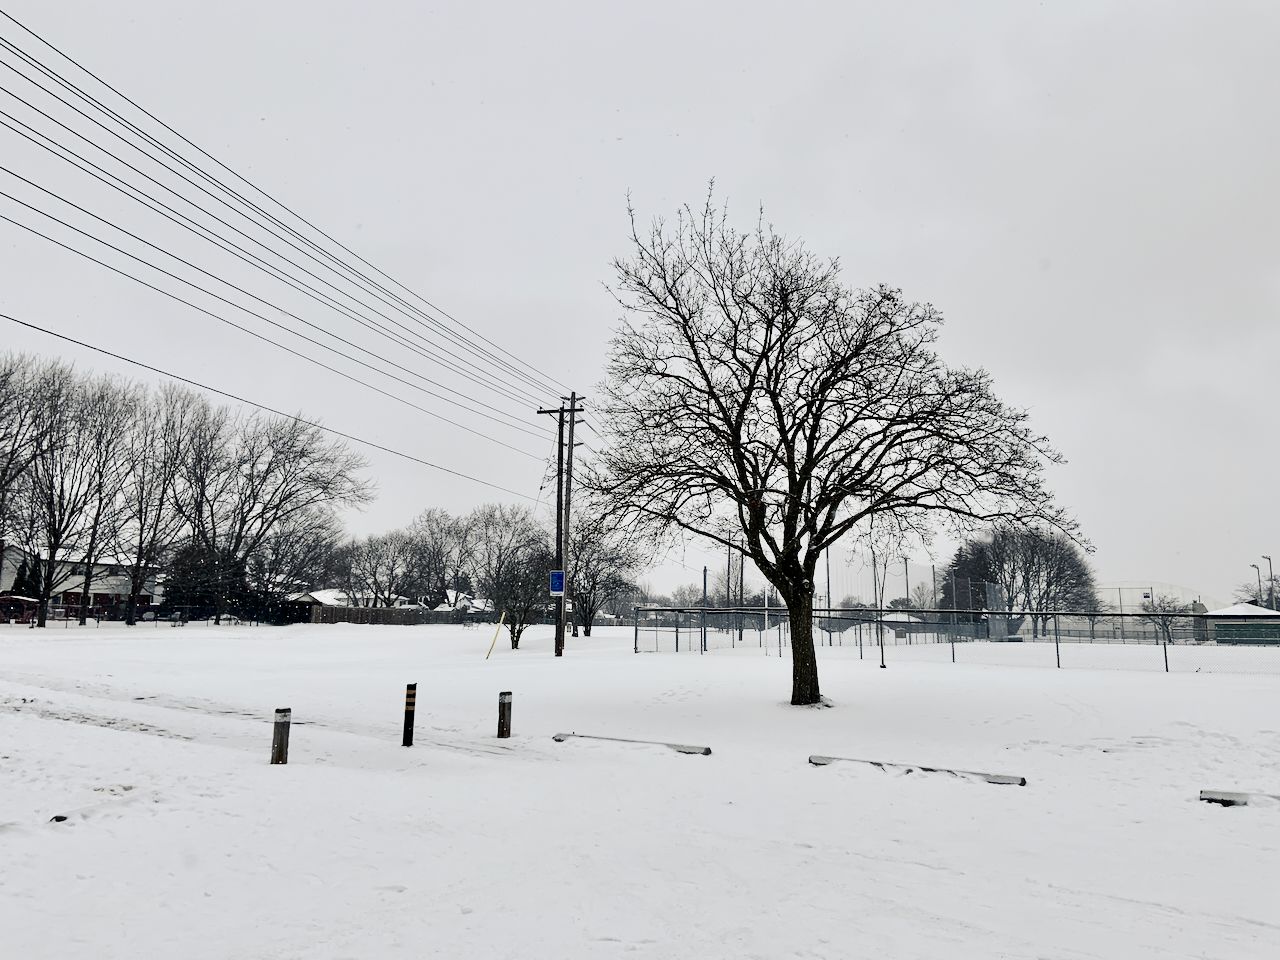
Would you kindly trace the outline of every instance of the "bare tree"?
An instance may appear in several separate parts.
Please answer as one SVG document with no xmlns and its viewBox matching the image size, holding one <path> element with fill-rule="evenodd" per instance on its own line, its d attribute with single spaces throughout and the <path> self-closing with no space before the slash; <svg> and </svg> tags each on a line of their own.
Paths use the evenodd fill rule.
<svg viewBox="0 0 1280 960">
<path fill-rule="evenodd" d="M 512 649 L 518 649 L 521 635 L 532 619 L 546 604 L 546 578 L 553 559 L 548 546 L 546 533 L 537 522 L 531 510 L 522 506 L 492 504 L 479 507 L 470 518 L 475 542 L 474 569 L 478 588 L 491 603 L 496 614 L 505 613 Z"/>
<path fill-rule="evenodd" d="M 51 445 L 60 441 L 41 401 L 57 384 L 65 382 L 70 375 L 67 369 L 58 364 L 46 363 L 28 355 L 7 353 L 0 356 L 0 556 L 3 552 L 6 541 L 12 539 L 23 522 L 17 514 L 15 500 L 19 481 L 37 457 Z"/>
<path fill-rule="evenodd" d="M 675 606 L 686 608 L 701 606 L 703 599 L 703 587 L 699 584 L 683 584 L 676 587 L 673 591 L 670 600 Z"/>
<path fill-rule="evenodd" d="M 22 483 L 30 547 L 41 567 L 37 626 L 45 627 L 53 589 L 66 577 L 66 557 L 83 546 L 86 515 L 93 493 L 93 465 L 89 450 L 86 423 L 86 395 L 69 368 L 55 368 L 42 381 L 37 406 L 38 430 L 45 435 L 58 438 L 60 442 L 47 444 L 31 462 Z"/>
<path fill-rule="evenodd" d="M 280 599 L 284 594 L 318 589 L 342 574 L 337 558 L 343 537 L 341 524 L 334 510 L 326 506 L 310 508 L 294 514 L 274 527 L 260 545 L 248 558 L 247 573 L 250 586 L 263 596 Z"/>
<path fill-rule="evenodd" d="M 1097 593 L 1093 574 L 1079 548 L 1067 538 L 1057 533 L 1032 529 L 1012 531 L 1020 544 L 1022 554 L 1023 592 L 1027 610 L 1032 611 L 1033 633 L 1046 632 L 1054 612 L 1087 610 L 1096 605 Z"/>
<path fill-rule="evenodd" d="M 408 530 L 414 549 L 414 578 L 420 594 L 426 597 L 429 604 L 434 607 L 447 600 L 449 589 L 454 592 L 455 599 L 470 560 L 473 548 L 471 528 L 467 518 L 455 517 L 440 509 L 428 509 L 415 518 Z"/>
<path fill-rule="evenodd" d="M 220 621 L 230 584 L 244 572 L 249 558 L 273 530 L 301 512 L 319 507 L 352 505 L 368 501 L 371 487 L 356 475 L 366 465 L 341 442 L 329 440 L 319 428 L 299 419 L 249 416 L 234 421 L 225 410 L 204 407 L 192 418 L 183 465 L 175 491 L 175 503 L 194 540 L 209 560 L 217 586 L 216 620 Z"/>
<path fill-rule="evenodd" d="M 928 583 L 918 583 L 913 586 L 909 598 L 910 609 L 925 610 L 933 609 L 936 604 L 936 598 L 935 591 L 932 585 Z"/>
<path fill-rule="evenodd" d="M 1028 426 L 1026 414 L 999 401 L 986 372 L 946 367 L 933 349 L 941 316 L 930 306 L 910 303 L 892 288 L 852 291 L 841 283 L 837 262 L 821 260 L 762 223 L 751 233 L 734 231 L 709 199 L 700 210 L 686 208 L 672 225 L 659 221 L 642 233 L 632 213 L 632 255 L 615 263 L 615 293 L 629 315 L 614 338 L 602 393 L 608 440 L 590 485 L 610 502 L 617 517 L 656 537 L 681 531 L 726 546 L 735 538 L 785 601 L 791 622 L 792 704 L 813 704 L 821 701 L 812 630 L 814 578 L 823 550 L 877 516 L 892 517 L 898 526 L 922 533 L 939 518 L 957 525 L 999 519 L 1068 526 L 1043 483 L 1043 465 L 1060 457 Z"/>
<path fill-rule="evenodd" d="M 619 594 L 629 592 L 644 558 L 638 540 L 608 523 L 603 512 L 585 503 L 576 516 L 570 535 L 569 566 L 566 577 L 572 586 L 574 620 L 580 624 L 586 636 L 590 636 L 595 619 L 607 603 Z"/>
<path fill-rule="evenodd" d="M 413 552 L 411 538 L 403 531 L 393 531 L 384 535 L 368 537 L 352 544 L 350 552 L 350 582 L 361 601 L 358 605 L 393 607 L 412 574 Z"/>
<path fill-rule="evenodd" d="M 966 541 L 957 550 L 942 583 L 945 604 L 985 608 L 998 604 L 995 600 L 988 602 L 984 590 L 975 596 L 971 584 L 994 584 L 1003 598 L 1004 611 L 1010 613 L 1019 608 L 1031 613 L 1034 634 L 1038 636 L 1052 618 L 1054 612 L 1096 610 L 1098 602 L 1094 575 L 1081 548 L 1070 538 L 1052 530 L 997 524 L 989 531 Z M 961 595 L 952 597 L 953 584 Z"/>
<path fill-rule="evenodd" d="M 1238 603 L 1248 603 L 1267 608 L 1273 608 L 1274 599 L 1279 591 L 1277 586 L 1280 582 L 1280 577 L 1267 577 L 1263 576 L 1245 582 L 1234 589 L 1233 594 L 1234 601 Z"/>
<path fill-rule="evenodd" d="M 1174 596 L 1163 595 L 1153 595 L 1143 601 L 1141 605 L 1145 620 L 1154 626 L 1165 643 L 1172 643 L 1174 639 L 1174 631 L 1191 623 L 1185 616 L 1191 612 L 1191 605 Z"/>
<path fill-rule="evenodd" d="M 89 615 L 95 573 L 104 545 L 109 549 L 116 540 L 124 511 L 122 484 L 129 471 L 126 438 L 139 417 L 142 397 L 137 387 L 105 376 L 82 385 L 84 395 L 80 431 L 81 452 L 89 461 L 91 491 L 87 507 L 85 546 L 82 553 L 83 569 L 79 622 L 84 626 Z"/>
<path fill-rule="evenodd" d="M 1083 608 L 1085 618 L 1089 625 L 1090 640 L 1096 639 L 1097 627 L 1099 621 L 1108 617 L 1112 611 L 1111 605 L 1101 600 L 1095 595 L 1094 601 L 1089 605 Z"/>
<path fill-rule="evenodd" d="M 122 509 L 117 534 L 117 550 L 124 558 L 130 588 L 125 613 L 126 624 L 136 624 L 139 603 L 147 582 L 155 577 L 165 551 L 174 544 L 184 521 L 174 501 L 175 485 L 186 456 L 186 441 L 194 419 L 204 418 L 209 406 L 194 393 L 172 386 L 163 386 L 156 395 L 146 397 L 137 417 L 121 439 L 118 449 L 126 469 L 121 484 Z"/>
</svg>

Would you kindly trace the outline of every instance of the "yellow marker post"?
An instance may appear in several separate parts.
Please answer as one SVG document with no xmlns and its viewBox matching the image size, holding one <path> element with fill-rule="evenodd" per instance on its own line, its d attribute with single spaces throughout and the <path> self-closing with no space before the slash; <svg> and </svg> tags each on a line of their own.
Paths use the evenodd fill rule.
<svg viewBox="0 0 1280 960">
<path fill-rule="evenodd" d="M 505 611 L 503 611 L 492 642 L 485 659 L 489 659 L 493 651 L 496 646 L 496 642 L 501 631 L 505 618 Z"/>
</svg>

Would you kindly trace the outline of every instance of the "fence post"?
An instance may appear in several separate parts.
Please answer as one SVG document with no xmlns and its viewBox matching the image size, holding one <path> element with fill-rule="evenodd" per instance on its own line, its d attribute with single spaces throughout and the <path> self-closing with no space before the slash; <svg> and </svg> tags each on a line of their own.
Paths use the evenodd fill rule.
<svg viewBox="0 0 1280 960">
<path fill-rule="evenodd" d="M 1059 615 L 1055 612 L 1054 617 L 1055 649 L 1056 667 L 1061 669 L 1060 654 L 1060 642 Z"/>
<path fill-rule="evenodd" d="M 406 686 L 402 747 L 409 747 L 413 746 L 414 730 L 414 721 L 416 705 L 416 683 L 411 683 Z"/>
<path fill-rule="evenodd" d="M 700 633 L 701 653 L 704 654 L 707 652 L 707 638 L 706 611 L 705 607 L 700 610 Z"/>
<path fill-rule="evenodd" d="M 289 737 L 291 721 L 291 708 L 280 708 L 275 711 L 275 717 L 270 764 L 287 764 L 288 758 Z"/>
<path fill-rule="evenodd" d="M 510 738 L 511 730 L 512 695 L 510 691 L 500 692 L 499 699 L 498 738 Z"/>
<path fill-rule="evenodd" d="M 639 607 L 633 608 L 634 620 L 634 652 L 638 654 L 639 650 Z"/>
<path fill-rule="evenodd" d="M 1166 619 L 1162 628 L 1162 641 L 1165 673 L 1169 673 L 1168 650 L 1168 636 L 1171 628 L 1170 622 Z"/>
<path fill-rule="evenodd" d="M 677 608 L 675 612 L 675 653 L 679 652 L 680 612 Z"/>
</svg>

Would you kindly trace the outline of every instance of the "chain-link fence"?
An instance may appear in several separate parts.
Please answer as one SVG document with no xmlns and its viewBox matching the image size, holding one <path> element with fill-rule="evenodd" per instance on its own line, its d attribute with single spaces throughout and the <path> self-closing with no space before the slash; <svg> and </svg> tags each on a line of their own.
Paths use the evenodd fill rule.
<svg viewBox="0 0 1280 960">
<path fill-rule="evenodd" d="M 135 626 L 152 628 L 169 627 L 184 627 L 189 624 L 204 626 L 276 623 L 275 620 L 242 618 L 232 613 L 223 614 L 220 620 L 209 613 L 207 607 L 177 606 L 147 606 L 137 611 Z M 0 626 L 35 628 L 38 618 L 38 609 L 34 604 L 16 605 L 2 603 L 6 598 L 0 597 Z M 70 629 L 80 627 L 81 611 L 79 605 L 66 605 L 50 604 L 46 613 L 46 629 Z M 122 625 L 125 621 L 123 613 L 117 610 L 106 611 L 95 609 L 90 611 L 83 626 L 90 629 L 104 625 Z"/>
<path fill-rule="evenodd" d="M 842 656 L 888 662 L 927 662 L 1061 668 L 1156 670 L 1170 672 L 1280 673 L 1280 615 L 1234 617 L 1179 613 L 1118 613 L 963 610 L 815 609 L 812 626 L 815 646 L 843 650 Z M 790 647 L 791 625 L 786 608 L 639 608 L 635 609 L 634 652 L 703 654 L 728 650 L 782 657 Z"/>
</svg>

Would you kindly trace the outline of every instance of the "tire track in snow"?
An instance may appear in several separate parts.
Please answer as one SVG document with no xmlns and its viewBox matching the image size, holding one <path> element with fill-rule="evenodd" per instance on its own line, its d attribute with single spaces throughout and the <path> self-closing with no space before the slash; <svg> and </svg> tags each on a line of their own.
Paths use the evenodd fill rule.
<svg viewBox="0 0 1280 960">
<path fill-rule="evenodd" d="M 165 710 L 214 718 L 236 720 L 268 727 L 273 721 L 272 717 L 203 698 L 184 699 L 165 694 L 135 694 L 114 689 L 104 684 L 50 682 L 50 678 L 19 674 L 0 674 L 0 681 L 32 689 L 125 705 L 138 704 Z M 145 722 L 73 710 L 61 711 L 43 706 L 47 718 L 75 721 L 103 727 L 157 735 L 194 742 L 217 742 L 221 745 L 236 738 L 182 734 Z M 415 734 L 415 744 L 475 757 L 511 757 L 517 752 L 513 747 L 477 741 L 443 739 L 440 735 L 420 731 Z M 323 720 L 294 720 L 293 726 L 309 726 L 330 732 L 387 742 L 389 733 L 371 726 L 356 728 Z M 238 748 L 257 751 L 259 737 L 255 737 L 253 746 L 236 744 Z M 12 701 L 13 697 L 0 698 L 0 707 Z M 544 751 L 547 759 L 559 759 L 555 754 Z M 28 698 L 26 706 L 35 707 L 36 703 Z"/>
</svg>

